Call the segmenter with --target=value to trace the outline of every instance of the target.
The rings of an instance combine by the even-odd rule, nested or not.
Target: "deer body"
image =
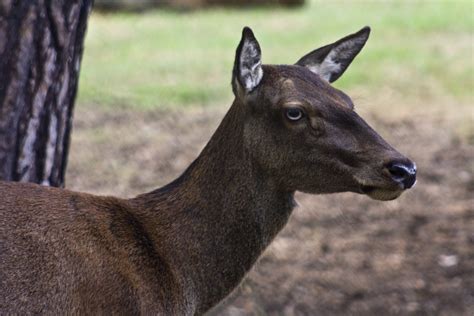
[[[221,300],[236,287],[263,251],[286,223],[294,206],[293,194],[297,190],[313,193],[352,191],[380,199],[394,199],[413,184],[414,176],[407,175],[411,163],[382,140],[350,107],[350,99],[324,82],[338,77],[340,73],[316,73],[310,69],[333,71],[338,64],[332,60],[329,68],[322,60],[341,47],[337,41],[331,49],[323,47],[323,55],[306,56],[295,66],[261,66],[260,49],[251,31],[244,29],[234,68],[233,87],[236,98],[225,118],[200,155],[179,178],[164,187],[128,200],[111,197],[103,197],[29,184],[0,183],[0,313],[65,313],[94,314],[101,313],[183,315],[202,314]],[[349,36],[342,44],[356,44],[351,60],[361,49],[368,35],[367,30]],[[375,168],[366,168],[368,157],[380,151]],[[347,54],[342,54],[337,71],[343,72],[347,66]],[[336,143],[329,143],[322,135],[329,132],[337,134]],[[324,104],[333,104],[332,114],[324,113]],[[325,115],[324,128],[314,115]],[[311,109],[309,103],[321,103],[318,108]],[[322,65],[314,68],[315,60]]]
[[[121,313],[132,312],[174,314],[179,315],[201,313],[219,301],[237,285],[265,248],[287,221],[293,207],[293,192],[283,192],[253,165],[242,147],[242,123],[234,120],[243,116],[232,112],[241,110],[240,105],[234,105],[220,127],[203,152],[182,176],[164,188],[127,200],[110,197],[101,197],[31,184],[1,183],[0,188],[2,204],[0,208],[4,221],[0,227],[2,241],[7,243],[8,253],[1,255],[15,261],[4,263],[5,303],[15,302],[15,295],[23,294],[26,284],[18,284],[16,272],[20,265],[24,265],[23,278],[35,292],[35,299],[13,306],[12,311],[24,311],[59,313],[67,307],[83,313],[96,313],[102,310]],[[47,303],[48,293],[51,289],[56,287],[60,302],[55,309]],[[19,203],[26,203],[17,196],[27,197],[29,207],[17,213]],[[45,267],[42,261],[46,255],[50,264]],[[228,147],[228,151],[215,150]]]

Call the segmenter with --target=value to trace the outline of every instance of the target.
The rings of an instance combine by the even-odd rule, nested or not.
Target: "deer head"
[[[329,84],[340,77],[363,47],[369,36],[370,28],[366,27],[333,43],[315,50],[304,56],[294,65],[262,65],[260,45],[249,27],[243,29],[242,38],[237,49],[233,72],[232,84],[237,103],[244,108],[246,115],[244,130],[244,147],[255,162],[282,188],[289,191],[301,191],[311,193],[331,193],[348,191],[365,194],[374,199],[389,200],[397,198],[403,191],[412,187],[416,180],[416,165],[393,148],[355,112],[353,102],[346,94]]]

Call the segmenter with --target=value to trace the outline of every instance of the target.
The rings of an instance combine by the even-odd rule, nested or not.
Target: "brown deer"
[[[355,112],[350,97],[328,84],[340,77],[368,39],[370,28],[366,28],[307,54],[294,65],[262,65],[259,45],[250,28],[244,28],[241,41],[237,48],[232,80],[235,99],[229,111],[203,151],[181,176],[166,186],[130,199],[97,196],[31,184],[0,183],[0,314],[138,314],[183,315],[202,314],[227,296],[239,283],[271,241],[286,223],[294,207],[294,192],[299,191],[317,194],[349,191],[364,194],[379,200],[392,200],[415,184],[416,166],[390,146]]]

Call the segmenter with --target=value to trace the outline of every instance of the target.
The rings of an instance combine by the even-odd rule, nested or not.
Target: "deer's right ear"
[[[252,31],[249,27],[244,27],[242,34],[242,38],[237,48],[233,71],[232,85],[235,94],[238,95],[238,92],[244,90],[246,94],[251,92],[258,86],[262,79],[263,75],[263,70],[261,64],[261,50],[259,44]]]

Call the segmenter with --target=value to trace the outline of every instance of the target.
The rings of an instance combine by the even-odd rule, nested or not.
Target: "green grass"
[[[145,109],[156,107],[177,107],[215,105],[228,105],[231,100],[230,77],[234,54],[243,25],[252,26],[261,45],[264,63],[292,63],[309,51],[356,31],[366,24],[372,26],[372,34],[367,45],[348,71],[335,85],[344,89],[377,89],[383,86],[389,86],[408,96],[430,95],[434,98],[445,93],[461,100],[472,100],[473,74],[473,4],[469,1],[338,1],[328,2],[311,1],[300,9],[210,9],[183,13],[166,10],[158,10],[140,14],[91,14],[81,72],[78,105],[121,106]]]

